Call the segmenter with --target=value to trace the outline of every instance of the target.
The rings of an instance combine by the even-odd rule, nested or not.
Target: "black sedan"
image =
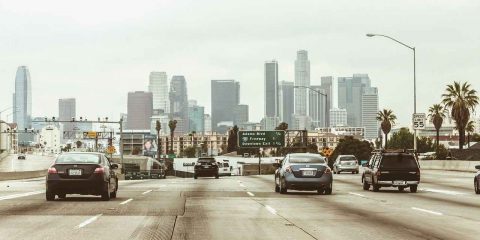
[[[480,194],[480,165],[476,165],[475,168],[478,170],[476,174],[475,173],[474,182],[474,190],[476,194]]]
[[[65,198],[67,194],[96,195],[100,195],[103,200],[107,201],[111,198],[115,198],[118,190],[118,179],[114,169],[118,168],[117,164],[111,163],[102,153],[65,153],[58,156],[53,165],[48,169],[48,173],[46,179],[46,200],[50,201],[54,200],[56,195],[60,198]]]
[[[194,172],[194,179],[196,179],[200,176],[209,177],[207,176],[215,177],[217,180],[219,177],[219,168],[216,162],[215,158],[207,157],[200,157],[202,158],[198,158],[196,165],[195,163]]]

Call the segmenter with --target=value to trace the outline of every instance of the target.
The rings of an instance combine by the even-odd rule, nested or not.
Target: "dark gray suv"
[[[326,158],[318,154],[302,153],[293,153],[288,155],[279,163],[275,163],[274,166],[278,168],[275,173],[275,191],[283,194],[287,193],[288,189],[297,190],[314,190],[321,194],[332,194],[332,186],[333,178],[331,169],[328,167]]]

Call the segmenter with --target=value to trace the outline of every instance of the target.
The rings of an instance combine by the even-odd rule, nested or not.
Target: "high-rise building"
[[[298,50],[297,53],[297,58],[295,61],[295,86],[310,87],[310,62],[308,59],[308,52],[304,50]],[[307,94],[308,88],[295,88],[295,115],[307,115],[308,103],[307,98]]]
[[[302,130],[308,130],[312,129],[311,117],[302,115],[297,115],[295,114],[292,119],[293,119],[293,126],[291,127],[289,127],[289,129]]]
[[[235,105],[234,114],[234,125],[237,125],[248,122],[249,120],[249,106],[247,105],[241,104],[236,106]]]
[[[189,132],[193,132],[194,131],[198,134],[203,134],[204,132],[204,124],[205,126],[204,119],[204,108],[203,106],[199,106],[196,101],[192,100],[189,103],[188,111],[189,117]]]
[[[272,131],[270,130],[275,130],[275,129],[279,124],[279,118],[277,117],[264,117],[261,122],[263,130]]]
[[[345,109],[339,109],[333,108],[335,109],[330,109],[330,116],[329,127],[347,126],[347,110]]]
[[[19,131],[18,139],[19,145],[25,145],[29,142],[33,141],[33,134],[24,133],[20,134],[24,129],[32,129],[32,100],[31,79],[28,67],[24,66],[19,66],[16,73],[15,84],[15,92],[13,96],[13,121],[17,124],[17,128]]]
[[[311,118],[312,124],[314,128],[323,127],[325,127],[326,121],[326,102],[326,98],[325,97],[327,93],[326,92],[321,86],[311,86],[311,89],[314,89],[309,91],[309,115]]]
[[[354,74],[353,77],[338,77],[338,107],[342,108],[347,110],[347,121],[349,126],[354,127],[358,127],[362,126],[362,95],[365,88],[369,88],[371,84],[370,79],[367,74]]]
[[[134,92],[128,92],[128,102],[127,113],[128,119],[126,129],[133,130],[146,130],[150,129],[152,113],[153,105],[153,96],[151,92],[138,91]]]
[[[320,89],[321,87],[324,91],[326,95],[326,112],[327,116],[325,118],[327,122],[326,121],[326,126],[328,126],[331,124],[329,123],[330,117],[330,109],[332,109],[333,103],[333,77],[331,76],[322,76],[321,79],[321,84]]]
[[[277,61],[273,60],[265,62],[264,69],[265,67],[264,78],[265,98],[264,100],[265,108],[264,117],[278,117],[279,113],[279,108],[278,110],[279,105],[278,82],[278,65]]]
[[[76,116],[76,99],[74,98],[66,98],[62,99],[59,99],[58,105],[59,107],[59,115],[58,119],[61,121],[71,121],[73,117],[74,119]],[[63,123],[63,131],[73,131],[74,125],[73,123]]]
[[[204,132],[207,133],[211,133],[212,131],[212,120],[210,114],[204,114]]]
[[[149,84],[148,88],[151,93],[152,91],[153,99],[153,108],[156,109],[161,109],[166,113],[168,113],[170,108],[169,100],[168,81],[166,72],[151,72],[149,78]]]
[[[376,118],[377,114],[379,110],[378,91],[376,87],[368,87],[370,88],[365,88],[362,97],[362,125],[365,129],[365,134],[364,138],[370,140],[378,138],[379,123]]]
[[[188,101],[187,86],[186,81],[184,76],[173,76],[170,85],[170,114],[171,118],[177,120],[177,126],[175,130],[175,134],[184,135],[182,134],[188,133],[189,127]]]
[[[279,113],[280,121],[283,122],[287,123],[290,127],[293,127],[293,122],[292,118],[294,114],[294,84],[293,82],[281,81],[279,87]]]
[[[237,105],[239,105],[240,99],[240,83],[233,80],[211,80],[211,106],[212,120],[211,122],[213,131],[221,131],[225,130],[225,127],[221,127],[218,123],[227,122],[234,123],[234,110]]]

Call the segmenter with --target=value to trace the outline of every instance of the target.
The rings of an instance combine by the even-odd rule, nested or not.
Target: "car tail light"
[[[327,167],[324,172],[326,174],[331,174],[332,172],[330,168],[328,167]]]
[[[53,167],[49,167],[51,168],[48,168],[48,174],[57,174],[57,169]]]
[[[289,173],[292,173],[293,171],[291,167],[291,166],[288,165],[288,167],[287,165],[285,171]]]
[[[97,174],[103,174],[105,171],[103,167],[99,167],[95,169],[94,173]]]

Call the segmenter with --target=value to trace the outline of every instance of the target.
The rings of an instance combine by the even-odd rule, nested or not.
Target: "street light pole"
[[[294,86],[294,88],[305,88],[317,93],[317,94],[321,95],[325,97],[325,105],[324,122],[324,126],[327,127],[328,127],[327,125],[328,101],[328,94],[325,94],[313,88],[305,86]]]
[[[367,37],[371,37],[378,36],[387,38],[400,44],[412,50],[413,52],[413,71],[414,89],[414,114],[416,114],[417,113],[416,108],[416,51],[415,47],[410,46],[396,39],[389,36],[380,34],[375,34],[370,33],[366,34]],[[414,127],[414,149],[415,155],[417,152],[417,131]]]

